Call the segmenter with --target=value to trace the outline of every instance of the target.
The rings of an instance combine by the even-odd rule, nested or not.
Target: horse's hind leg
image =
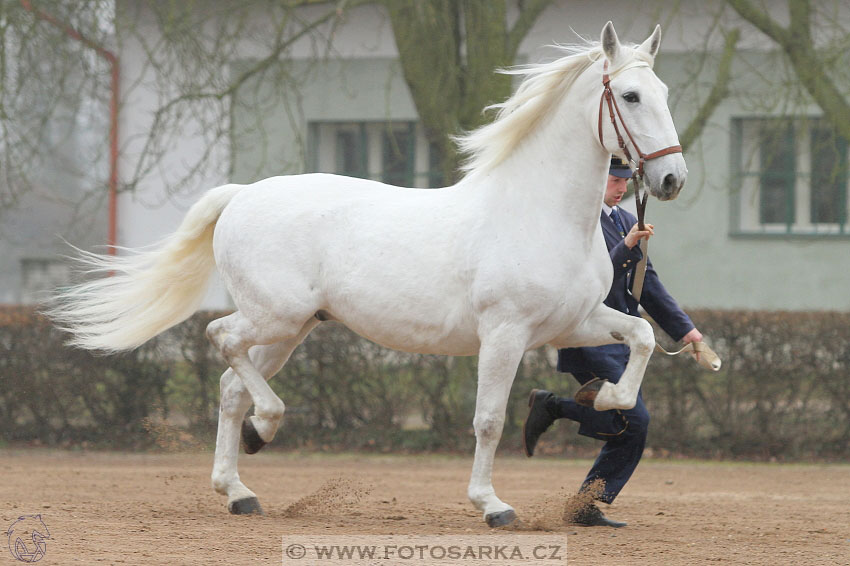
[[[255,407],[255,415],[252,421],[258,435],[266,443],[272,440],[285,409],[284,404],[266,383],[266,379],[253,364],[248,352],[253,346],[277,343],[296,338],[306,322],[302,321],[296,325],[284,320],[278,324],[268,319],[265,326],[256,324],[238,311],[208,324],[206,331],[208,338],[219,350],[229,365],[239,377],[249,393]]]
[[[243,418],[251,404],[251,396],[243,382],[232,368],[228,368],[221,377],[221,398],[215,459],[212,475],[212,485],[217,492],[228,496],[228,509],[235,514],[262,513],[256,495],[240,481],[237,465],[240,434],[240,425],[244,427]],[[270,345],[253,347],[250,351],[250,360],[264,378],[268,379],[279,371],[288,359],[294,349],[318,323],[318,320],[309,320],[295,338]]]
[[[241,380],[232,369],[228,368],[221,377],[221,396],[214,464],[212,474],[212,486],[219,493],[228,497],[228,508],[231,513],[242,514],[263,513],[255,494],[242,483],[238,474],[238,461],[240,424],[251,403],[251,397]]]

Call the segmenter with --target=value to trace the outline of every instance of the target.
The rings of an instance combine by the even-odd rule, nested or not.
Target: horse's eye
[[[640,101],[639,97],[636,93],[632,92],[627,92],[623,94],[623,98],[626,102],[631,103],[636,103]]]

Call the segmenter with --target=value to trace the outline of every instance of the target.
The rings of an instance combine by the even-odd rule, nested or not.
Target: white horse
[[[454,186],[430,190],[393,187],[372,181],[322,174],[274,177],[248,185],[228,185],[212,189],[189,210],[178,231],[153,250],[122,257],[84,256],[91,269],[111,276],[84,283],[61,294],[51,312],[58,324],[74,334],[73,343],[84,348],[112,351],[131,349],[190,316],[199,306],[211,271],[217,266],[238,310],[209,324],[206,334],[231,367],[221,377],[221,403],[212,484],[216,491],[227,496],[231,513],[262,513],[257,496],[240,481],[237,466],[240,433],[249,454],[272,440],[284,413],[284,404],[265,382],[279,371],[299,343],[323,320],[335,320],[383,346],[410,352],[479,356],[477,402],[473,421],[477,446],[467,495],[491,527],[512,522],[515,510],[498,498],[490,481],[495,453],[502,431],[509,392],[523,353],[548,343],[556,347],[589,346],[624,341],[631,349],[631,359],[617,386],[607,382],[580,396],[599,410],[633,407],[655,340],[649,323],[603,306],[614,275],[599,221],[610,154],[624,154],[611,121],[600,119],[603,73],[610,74],[610,87],[633,137],[625,142],[652,150],[679,144],[666,101],[667,89],[651,70],[660,40],[659,27],[642,45],[621,45],[610,21],[601,32],[601,45],[565,48],[568,54],[553,62],[525,66],[510,72],[525,77],[516,94],[500,105],[495,121],[459,139],[460,148],[469,154],[465,177]],[[674,152],[645,163],[649,192],[661,200],[675,199],[687,173],[682,154]],[[252,402],[256,413],[243,421]]]

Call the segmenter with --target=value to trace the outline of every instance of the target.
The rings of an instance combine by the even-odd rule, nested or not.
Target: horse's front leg
[[[575,395],[575,400],[579,403],[601,411],[612,409],[630,409],[635,406],[645,371],[655,343],[654,335],[651,325],[642,318],[628,315],[601,304],[568,336],[552,343],[558,347],[596,346],[615,343],[624,343],[630,347],[630,357],[625,370],[618,383],[614,384],[604,380],[587,382]]]
[[[492,527],[507,525],[517,518],[514,509],[496,496],[492,483],[492,471],[495,454],[503,429],[508,398],[517,369],[526,348],[526,333],[514,328],[502,326],[482,337],[482,343],[479,353],[477,394],[475,415],[473,421],[476,438],[476,447],[472,472],[468,489],[468,496],[477,509],[481,510],[488,525]]]

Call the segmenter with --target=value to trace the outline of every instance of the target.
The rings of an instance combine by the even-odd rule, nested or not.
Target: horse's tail
[[[53,299],[46,313],[62,329],[72,333],[70,344],[87,349],[114,352],[136,348],[151,338],[191,316],[203,300],[211,273],[215,266],[212,245],[214,227],[221,213],[230,201],[244,186],[238,185],[225,185],[209,191],[189,210],[177,231],[149,251],[123,250],[133,252],[123,257],[81,252],[79,261],[86,268],[84,273],[107,275],[60,291]]]

